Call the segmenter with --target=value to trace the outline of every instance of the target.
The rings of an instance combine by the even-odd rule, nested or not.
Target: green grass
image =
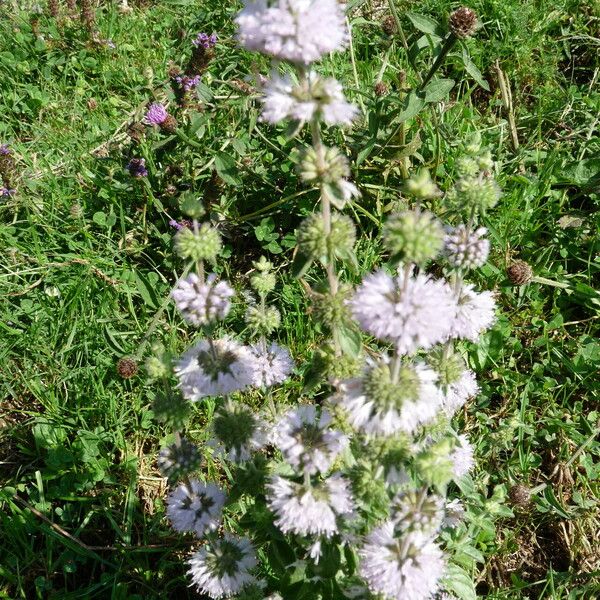
[[[168,432],[152,420],[152,388],[141,375],[123,381],[114,366],[122,355],[145,356],[154,341],[180,352],[192,339],[171,305],[161,308],[182,265],[173,252],[169,217],[179,217],[178,198],[187,193],[203,197],[214,220],[222,220],[226,246],[221,268],[240,290],[253,260],[265,252],[285,272],[291,259],[290,233],[318,199],[301,188],[288,157],[295,144],[258,121],[257,103],[239,89],[257,59],[237,49],[232,37],[235,3],[178,1],[132,4],[133,12],[120,15],[116,3],[103,3],[95,10],[101,39],[112,38],[117,48],[92,43],[79,21],[68,19],[63,5],[60,20],[4,2],[0,9],[0,139],[15,149],[17,194],[0,205],[0,364],[2,399],[0,406],[0,598],[190,598],[183,561],[193,541],[171,533],[164,515],[165,484],[155,466],[155,457]],[[364,195],[354,212],[364,235],[358,259],[364,273],[380,260],[377,236],[386,214],[401,202],[402,160],[431,167],[443,189],[451,183],[459,144],[470,131],[479,130],[502,165],[502,202],[485,218],[493,246],[491,261],[476,276],[481,287],[495,290],[502,313],[495,327],[469,355],[481,381],[482,393],[458,418],[477,448],[476,494],[504,498],[512,485],[545,486],[529,505],[498,521],[496,530],[481,535],[476,545],[486,558],[478,573],[478,594],[487,599],[589,599],[600,597],[599,501],[600,425],[599,259],[600,85],[600,11],[593,1],[473,1],[484,27],[467,45],[472,59],[491,86],[488,93],[466,75],[459,55],[451,56],[442,73],[460,82],[443,104],[435,104],[406,123],[407,153],[393,134],[390,113],[399,106],[398,76],[406,70],[409,85],[416,81],[400,41],[383,33],[379,22],[388,14],[385,2],[359,2],[352,13],[356,78],[348,53],[324,61],[323,70],[338,77],[379,121],[359,122],[351,133],[332,135],[362,162],[354,171]],[[203,81],[201,109],[178,113],[180,124],[198,148],[151,133],[137,146],[127,135],[128,125],[141,119],[146,103],[154,98],[169,98],[168,62],[184,64],[194,32],[215,30],[221,36],[217,55]],[[308,303],[299,284],[285,276],[275,294],[284,317],[280,335],[303,368],[323,337],[307,315]],[[529,261],[536,275],[568,284],[567,289],[534,283],[518,289],[506,281],[506,267],[514,257]],[[404,13],[406,7],[442,21],[454,4],[441,0],[397,3],[409,44],[420,36]],[[510,83],[520,146],[513,149],[494,67],[496,60]],[[149,186],[137,185],[123,170],[131,156],[144,156],[150,169]],[[192,438],[204,440],[205,409],[194,407]],[[372,89],[384,64],[383,80],[391,86],[390,95],[377,100]],[[281,391],[293,403],[301,388],[298,381]],[[426,49],[415,60],[422,73],[431,60]],[[146,232],[141,210],[149,202]],[[257,68],[265,74],[268,64],[259,58]],[[215,184],[215,166],[225,183]],[[231,170],[223,154],[235,162]]]

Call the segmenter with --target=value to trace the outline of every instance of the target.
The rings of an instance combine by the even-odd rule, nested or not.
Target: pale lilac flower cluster
[[[4,156],[9,155],[11,154],[11,150],[8,144],[0,144],[0,156]]]
[[[218,40],[218,37],[216,33],[209,34],[202,32],[197,34],[196,38],[192,42],[193,45],[197,47],[201,47],[205,49],[209,49],[215,46]]]
[[[199,537],[203,537],[207,532],[215,529],[219,526],[222,508],[226,498],[225,494],[214,484],[205,484],[197,480],[191,480],[190,482],[179,485],[169,496],[167,508],[167,514],[174,529],[181,532],[194,532]]]
[[[216,281],[216,275],[212,274],[203,281],[193,273],[179,280],[172,291],[171,295],[178,309],[187,321],[196,326],[208,324],[214,321],[224,319],[229,312],[234,291],[226,281]]]
[[[448,339],[451,335],[456,313],[456,301],[450,287],[445,281],[433,279],[421,273],[414,277],[402,271],[394,278],[382,270],[366,277],[357,290],[350,304],[355,318],[363,329],[380,339],[394,343],[399,354],[413,354],[419,349],[427,349]]]
[[[355,507],[350,491],[349,482],[339,474],[334,474],[317,484],[309,486],[291,481],[280,476],[274,476],[267,486],[268,492],[267,503],[275,515],[275,525],[285,533],[295,533],[301,535],[318,535],[329,537],[338,532],[338,517],[351,514]]]
[[[287,119],[305,123],[316,117],[330,125],[349,125],[356,116],[358,112],[357,108],[345,99],[341,84],[333,78],[323,78],[313,72],[301,83],[296,83],[290,75],[281,76],[274,71],[264,86],[263,108],[262,119],[270,123],[275,124]]]
[[[444,574],[445,563],[442,551],[432,538],[417,532],[413,532],[397,535],[395,523],[391,519],[373,530],[366,538],[366,542],[359,551],[360,561],[359,572],[368,584],[370,591],[390,600],[429,600],[439,588],[439,581]]]
[[[244,8],[235,19],[238,26],[238,40],[246,49],[260,52],[278,59],[306,65],[318,60],[328,53],[342,49],[347,45],[349,38],[345,21],[344,6],[337,0],[277,0],[271,4],[263,0],[244,0]]]
[[[229,598],[236,595],[249,585],[256,583],[256,578],[250,573],[257,564],[256,553],[249,539],[243,537],[239,537],[226,533],[223,537],[204,546],[192,556],[189,562],[190,568],[188,572],[191,576],[193,583],[201,593],[206,594],[212,599]]]
[[[253,384],[258,387],[269,387],[275,384],[285,381],[289,376],[295,366],[294,362],[288,350],[273,341],[267,348],[260,344],[255,344],[250,347],[250,351],[254,359],[254,365]]]

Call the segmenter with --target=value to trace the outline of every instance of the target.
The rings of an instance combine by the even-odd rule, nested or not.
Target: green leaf
[[[362,345],[362,338],[360,330],[352,324],[345,324],[345,323],[335,327],[332,332],[334,338],[338,342],[343,353],[350,356],[357,357],[361,351]]]
[[[235,160],[227,153],[219,151],[215,156],[215,167],[219,176],[229,185],[238,186],[242,184],[241,179],[238,174],[239,172]]]
[[[137,290],[147,305],[154,309],[158,309],[160,303],[153,287],[145,276],[135,271],[134,272],[135,281]]]
[[[313,256],[308,256],[297,252],[294,257],[292,264],[292,275],[297,278],[302,277],[308,270],[312,264],[314,260]]]
[[[439,102],[445,98],[455,85],[455,81],[451,79],[445,79],[436,79],[430,82],[426,87],[424,91],[425,93],[425,102],[430,103]]]
[[[414,90],[412,90],[405,99],[403,108],[396,118],[394,122],[403,122],[417,115],[423,107],[425,103],[424,95]]]
[[[411,21],[415,28],[424,33],[429,34],[435,34],[437,29],[439,28],[439,23],[433,19],[427,16],[417,13],[412,12],[408,12],[406,15]]]
[[[444,585],[447,590],[452,592],[461,600],[477,600],[477,596],[472,578],[465,570],[455,564],[450,563],[447,568],[447,574],[444,580]]]
[[[473,62],[470,57],[466,49],[463,49],[462,59],[466,71],[475,81],[480,86],[487,91],[491,91],[489,85],[478,68]]]

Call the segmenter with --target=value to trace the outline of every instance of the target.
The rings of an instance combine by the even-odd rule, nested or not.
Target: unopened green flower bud
[[[265,256],[261,256],[259,260],[252,263],[255,269],[260,272],[267,272],[273,270],[273,265]]]
[[[250,452],[259,446],[262,437],[256,412],[247,405],[238,402],[226,401],[217,411],[212,422],[212,429],[216,439],[230,454],[230,458],[237,461],[248,459]]]
[[[319,162],[317,154],[314,148],[309,147],[302,152],[298,166],[299,173],[303,181],[307,183],[334,183],[350,175],[350,170],[347,159],[336,147],[324,147],[323,160]]]
[[[417,456],[415,462],[417,473],[424,482],[439,489],[443,489],[453,478],[453,462],[451,456],[454,449],[455,445],[452,439],[446,437],[431,445]]]
[[[163,476],[168,478],[171,483],[175,483],[191,473],[198,470],[201,465],[201,455],[197,446],[185,438],[182,438],[179,444],[174,443],[161,450],[157,461],[160,472]]]
[[[190,404],[178,393],[160,391],[155,395],[152,408],[157,421],[163,423],[169,428],[176,431],[181,430],[185,428],[189,419],[190,413]]]
[[[175,248],[180,257],[184,259],[190,259],[194,261],[201,261],[201,260],[215,263],[222,246],[221,237],[218,231],[208,223],[204,223],[199,228],[197,233],[191,229],[185,228],[181,229],[177,234],[175,238]]]
[[[312,310],[317,321],[325,325],[329,328],[352,322],[351,313],[348,302],[352,294],[352,290],[351,286],[342,284],[335,294],[325,293],[314,293],[312,297]]]
[[[269,336],[280,326],[281,318],[279,311],[275,307],[271,306],[264,307],[253,305],[248,308],[245,317],[248,327],[257,335]]]
[[[494,167],[494,161],[490,150],[485,150],[479,154],[476,158],[478,166],[481,171],[491,171]]]
[[[392,262],[413,263],[421,265],[438,255],[443,246],[444,234],[442,225],[430,212],[415,210],[413,211],[406,211],[393,216],[385,224],[383,234],[385,247],[390,251]]]
[[[478,154],[481,148],[482,139],[479,131],[475,131],[469,135],[464,143],[464,151],[468,154],[473,156]]]
[[[186,215],[192,219],[199,219],[204,216],[205,212],[206,212],[201,200],[195,193],[190,190],[182,194],[179,201],[181,211]]]
[[[324,220],[320,214],[312,214],[303,221],[297,231],[297,241],[299,250],[301,254],[322,260],[326,263],[328,259],[328,247],[331,248],[331,253],[338,258],[345,258],[351,254],[356,238],[355,226],[350,218],[338,213],[333,213],[331,220],[331,230],[328,242],[325,232]]]
[[[168,378],[171,374],[171,363],[169,358],[166,354],[161,356],[153,355],[146,358],[145,365],[147,374],[150,379],[155,379]]]
[[[436,348],[429,353],[428,358],[428,363],[438,376],[438,385],[443,388],[447,388],[458,381],[466,368],[465,362],[461,355],[456,351],[446,352],[444,348]]]
[[[406,181],[405,188],[407,193],[418,199],[430,199],[440,195],[440,191],[436,184],[432,180],[428,170],[424,169],[421,169],[418,174],[413,176]]]
[[[385,480],[383,476],[383,469],[370,462],[362,461],[350,470],[350,478],[352,482],[352,489],[357,502],[368,512],[369,516],[375,520],[382,519],[386,517],[388,513],[390,503]]]
[[[274,273],[264,271],[262,272],[259,271],[251,276],[250,281],[252,287],[259,295],[264,297],[274,289],[276,284],[276,277]]]
[[[456,168],[457,174],[461,177],[474,177],[478,175],[480,170],[478,162],[476,158],[469,156],[460,156],[456,161]]]
[[[489,177],[482,178],[478,177],[466,177],[459,180],[456,184],[455,189],[455,193],[449,197],[458,205],[460,209],[469,209],[474,206],[481,214],[485,214],[487,210],[495,206],[500,197],[500,189],[494,180]]]

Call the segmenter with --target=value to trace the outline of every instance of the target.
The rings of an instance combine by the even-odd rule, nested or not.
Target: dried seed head
[[[510,265],[507,270],[507,276],[512,284],[520,286],[528,284],[531,280],[533,276],[533,272],[531,266],[526,262],[522,260],[517,260]]]
[[[160,125],[161,130],[166,133],[171,134],[175,132],[177,128],[177,123],[176,118],[169,114],[166,117]]]
[[[531,500],[531,492],[529,488],[521,484],[516,484],[510,487],[508,494],[510,501],[514,506],[522,507],[523,508],[528,506]]]
[[[118,373],[123,379],[127,379],[131,378],[137,374],[138,370],[138,366],[136,360],[130,357],[122,357],[117,363],[116,368]]]
[[[477,27],[477,14],[471,9],[467,7],[461,7],[450,14],[449,26],[451,31],[456,37],[463,39],[472,36]]]
[[[70,206],[69,211],[70,217],[73,219],[78,219],[82,218],[83,214],[83,210],[80,204],[79,203],[75,203]]]
[[[389,92],[389,87],[385,82],[379,81],[381,82],[376,83],[374,87],[374,92],[377,97],[382,97],[388,94]]]
[[[137,122],[130,125],[128,129],[128,134],[132,141],[139,143],[143,138],[145,133],[144,124]]]
[[[397,28],[395,20],[391,14],[382,21],[381,26],[385,34],[390,36],[394,34]]]

